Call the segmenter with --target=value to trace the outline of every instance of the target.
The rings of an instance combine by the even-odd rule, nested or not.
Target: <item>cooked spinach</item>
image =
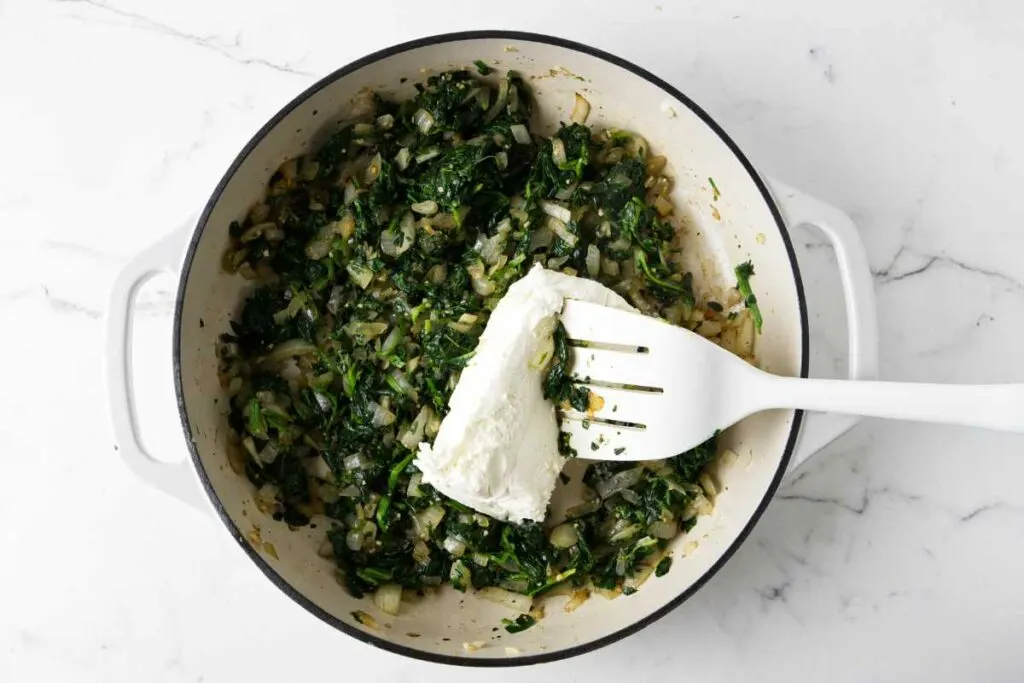
[[[714,439],[685,454],[629,472],[636,463],[593,463],[583,478],[590,505],[570,519],[575,543],[556,548],[540,523],[502,523],[452,501],[423,482],[413,463],[416,445],[435,436],[456,384],[498,299],[533,263],[596,279],[619,292],[641,311],[694,327],[709,316],[729,325],[721,307],[709,304],[702,318],[693,318],[695,300],[690,276],[679,268],[672,223],[666,212],[670,183],[640,137],[619,131],[595,131],[580,122],[563,126],[550,138],[530,134],[530,88],[514,72],[502,75],[496,86],[462,69],[431,76],[408,102],[368,101],[373,112],[344,126],[312,154],[288,161],[271,177],[265,197],[232,227],[224,265],[255,284],[219,349],[221,378],[229,395],[233,465],[255,484],[259,508],[296,527],[326,516],[329,545],[344,585],[357,597],[386,586],[421,590],[446,583],[463,592],[492,586],[533,597],[564,583],[631,593],[635,574],[667,571],[666,544],[711,506],[698,480],[715,453]],[[543,386],[545,398],[584,413],[591,397],[568,373],[573,350],[559,324]],[[736,270],[745,303],[761,323],[749,282],[751,267]],[[510,633],[528,628],[535,620],[527,614],[505,624]],[[608,488],[620,476],[630,477],[629,486]],[[476,71],[487,76],[491,69],[478,62]]]
[[[760,331],[762,326],[762,315],[758,305],[756,297],[752,290],[750,282],[750,278],[754,276],[754,270],[752,262],[749,261],[739,264],[735,269],[735,274],[737,278],[737,288],[743,298],[744,305],[750,310],[757,330]]]
[[[544,379],[543,386],[543,396],[558,406],[568,407],[581,412],[586,412],[589,402],[589,391],[586,387],[574,382],[567,370],[571,363],[569,346],[566,332],[563,325],[559,322],[556,326],[553,335],[553,343],[554,353]]]
[[[502,623],[508,633],[517,633],[525,630],[536,624],[536,619],[528,614],[523,614],[513,620],[503,618]]]

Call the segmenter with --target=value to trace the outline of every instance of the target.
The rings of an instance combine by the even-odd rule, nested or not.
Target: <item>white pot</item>
[[[750,259],[756,265],[756,291],[765,320],[756,352],[763,368],[782,375],[807,376],[808,322],[801,282],[786,224],[815,223],[833,240],[846,291],[851,343],[851,378],[871,379],[876,367],[873,299],[866,259],[852,224],[843,213],[775,183],[766,183],[716,123],[682,93],[641,68],[587,46],[545,36],[500,32],[478,32],[437,36],[393,47],[360,59],[317,82],[272,118],[243,149],[214,190],[197,224],[187,226],[137,258],[119,277],[110,305],[108,372],[115,429],[126,462],[142,477],[172,495],[214,510],[235,540],[269,579],[308,611],[346,633],[377,646],[413,657],[458,664],[524,664],[563,658],[594,649],[638,630],[685,601],[723,565],[747,536],[793,461],[802,415],[779,410],[753,416],[725,433],[725,442],[740,458],[717,473],[723,488],[713,512],[670,548],[676,560],[668,575],[648,580],[636,594],[609,601],[596,596],[569,614],[554,602],[534,628],[492,641],[492,628],[510,614],[502,607],[451,591],[403,608],[399,617],[385,617],[367,600],[354,600],[335,580],[333,563],[317,556],[325,525],[292,531],[256,510],[253,485],[230,469],[225,453],[224,393],[218,382],[215,345],[242,301],[247,282],[220,269],[231,220],[240,220],[264,191],[268,178],[284,160],[310,150],[345,119],[356,94],[366,86],[396,98],[408,97],[426,72],[469,66],[477,59],[521,72],[533,86],[539,105],[539,124],[550,129],[567,118],[578,90],[593,104],[588,124],[634,130],[648,139],[654,152],[667,155],[675,182],[674,199],[684,219],[696,283],[731,285],[732,265]],[[181,266],[175,314],[173,353],[178,403],[191,454],[187,463],[166,465],[148,457],[139,444],[126,368],[131,302],[138,283],[150,273]],[[848,428],[853,420],[841,418],[819,423],[800,445],[804,456]],[[355,609],[374,615],[379,629],[356,623]],[[470,654],[462,645],[477,640],[489,645]],[[716,199],[709,177],[722,193]],[[259,526],[259,544],[252,532]]]

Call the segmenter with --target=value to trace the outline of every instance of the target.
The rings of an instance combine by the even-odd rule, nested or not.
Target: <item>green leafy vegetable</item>
[[[509,287],[535,263],[599,281],[625,296],[638,310],[693,328],[699,324],[691,278],[679,265],[674,227],[665,210],[671,185],[639,136],[620,131],[595,131],[579,123],[563,126],[548,138],[528,131],[533,103],[529,86],[515,73],[506,73],[496,89],[465,69],[431,76],[408,102],[365,99],[366,114],[344,126],[313,153],[286,161],[270,180],[265,194],[244,219],[231,224],[224,265],[255,285],[217,349],[221,382],[231,397],[228,417],[233,467],[252,481],[260,510],[292,526],[323,522],[341,583],[357,598],[384,587],[420,590],[446,583],[463,592],[494,586],[532,597],[565,585],[633,591],[627,580],[663,553],[673,533],[684,532],[709,505],[697,480],[716,452],[714,439],[684,454],[639,468],[633,462],[593,462],[582,475],[586,501],[569,518],[556,547],[543,524],[500,522],[452,501],[424,482],[414,463],[418,443],[434,439],[462,370],[471,359],[491,311]],[[559,324],[543,376],[543,395],[557,405],[586,413],[592,396],[569,375],[573,350]],[[747,263],[737,270],[740,290],[760,327],[760,316],[748,283],[753,271]],[[510,633],[529,628],[534,619],[527,614],[505,624]],[[701,315],[732,324],[719,307],[708,301]],[[558,444],[564,454],[573,455],[564,433]],[[668,569],[667,557],[656,566],[659,575]]]
[[[506,631],[510,633],[517,633],[525,630],[536,624],[536,619],[528,614],[523,614],[513,620],[507,619],[502,619],[502,623]]]
[[[757,299],[752,290],[750,282],[750,278],[754,276],[754,270],[752,262],[748,261],[738,265],[735,269],[735,274],[737,278],[737,288],[743,298],[744,304],[750,311],[753,317],[756,329],[760,332],[762,325],[762,316],[758,306]]]
[[[557,405],[565,404],[575,410],[582,412],[587,411],[589,400],[589,392],[586,387],[574,383],[568,372],[568,368],[571,362],[570,355],[570,348],[564,327],[559,321],[553,333],[554,353],[543,382],[543,396]]]

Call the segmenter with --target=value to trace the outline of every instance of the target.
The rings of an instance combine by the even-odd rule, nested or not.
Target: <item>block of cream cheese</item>
[[[626,310],[634,310],[622,297],[596,281],[570,276],[535,265],[526,276],[511,285],[492,313],[470,361],[463,371],[449,402],[449,410],[433,443],[420,442],[416,464],[423,474],[423,480],[446,495],[478,511],[504,521],[542,520],[565,459],[558,452],[558,430],[555,406],[543,397],[542,382],[552,347],[552,335],[565,298],[570,298]]]

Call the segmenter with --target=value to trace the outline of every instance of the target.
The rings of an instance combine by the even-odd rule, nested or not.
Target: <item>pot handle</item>
[[[162,272],[176,272],[187,240],[195,223],[191,219],[131,260],[117,276],[110,294],[106,318],[105,369],[114,435],[121,458],[134,474],[148,484],[199,509],[206,509],[197,480],[187,459],[176,462],[166,462],[155,459],[145,449],[140,439],[131,370],[134,305],[139,288],[152,277]]]
[[[850,217],[840,210],[773,179],[769,179],[768,184],[787,225],[791,228],[801,225],[810,225],[821,231],[829,240],[834,250],[844,291],[849,341],[849,360],[848,379],[853,380],[875,380],[878,375],[878,332],[873,280],[866,252],[855,225]],[[808,413],[805,417],[799,441],[789,467],[791,473],[813,454],[846,432],[859,421],[860,417],[834,414]]]

